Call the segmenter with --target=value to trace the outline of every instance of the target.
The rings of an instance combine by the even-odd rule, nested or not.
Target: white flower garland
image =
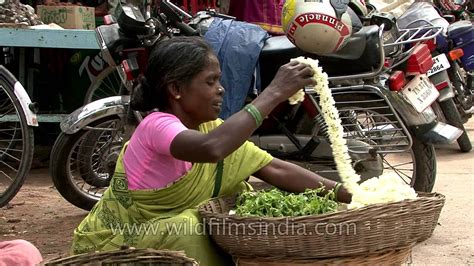
[[[351,164],[352,161],[349,155],[346,141],[343,137],[343,128],[341,124],[341,120],[329,87],[328,76],[319,65],[319,61],[309,58],[299,57],[293,59],[311,66],[315,72],[314,78],[318,84],[313,88],[320,97],[319,101],[322,111],[322,115],[328,127],[328,133],[333,155],[339,175],[340,175],[345,188],[352,194],[352,201],[348,208],[358,208],[370,204],[397,201],[407,199],[416,198],[416,193],[410,186],[403,182],[399,176],[394,173],[386,173],[379,177],[374,177],[366,181],[359,185],[360,177],[355,171]],[[295,104],[304,100],[304,91],[300,90],[289,99],[290,104]]]

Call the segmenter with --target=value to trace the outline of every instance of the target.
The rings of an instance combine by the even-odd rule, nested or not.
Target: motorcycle
[[[427,75],[439,91],[440,95],[437,100],[433,105],[433,107],[439,119],[456,127],[463,131],[462,135],[457,139],[458,144],[462,152],[468,152],[473,148],[463,124],[467,122],[474,110],[474,92],[472,86],[472,71],[474,68],[474,58],[471,53],[474,49],[474,41],[471,36],[474,31],[471,23],[466,21],[457,22],[450,24],[438,14],[434,7],[430,4],[425,2],[415,2],[397,20],[397,24],[402,28],[416,27],[422,25],[436,25],[443,28],[443,33],[425,43],[434,57],[434,63]],[[462,70],[460,66],[465,66]]]
[[[391,69],[384,67],[385,57],[382,35],[385,25],[364,27],[352,36],[346,46],[335,54],[324,56],[305,53],[297,48],[284,36],[278,36],[267,39],[259,57],[262,88],[268,85],[281,65],[298,56],[305,56],[317,59],[329,77],[330,86],[339,111],[354,168],[365,179],[390,171],[397,173],[402,179],[419,191],[431,191],[436,177],[436,160],[433,143],[451,143],[461,134],[457,128],[438,122],[429,101],[422,101],[423,109],[417,109],[401,94],[388,88],[392,73]],[[202,35],[206,25],[221,15],[211,12],[204,12],[195,17],[188,23],[183,22],[182,17],[189,18],[188,14],[168,1],[161,1],[159,17],[145,20],[135,7],[125,4],[117,22],[98,27],[96,33],[104,57],[109,65],[117,67],[124,85],[120,95],[97,100],[74,111],[60,125],[62,131],[53,146],[50,169],[54,184],[63,197],[75,206],[89,210],[101,196],[111,179],[119,152],[145,114],[129,109],[130,94],[145,67],[148,50],[155,43],[165,38],[172,38],[174,34],[191,35]],[[304,102],[294,105],[282,103],[269,115],[251,138],[259,147],[282,159],[294,161],[328,178],[339,179],[327,137],[327,126],[323,121],[317,95],[311,88],[306,88]],[[389,44],[395,46],[418,40],[412,39]],[[441,31],[431,26],[432,37]],[[411,53],[407,57],[419,55]],[[412,97],[420,97],[415,92]]]
[[[439,11],[447,21],[452,22],[463,20],[469,21],[474,18],[474,14],[472,13],[472,9],[474,5],[472,1],[464,0],[435,0],[433,4]]]

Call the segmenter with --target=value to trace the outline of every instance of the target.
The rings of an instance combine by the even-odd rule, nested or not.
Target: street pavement
[[[431,265],[435,264],[440,265],[459,265],[474,264],[474,232],[473,234],[474,223],[474,150],[468,153],[460,153],[457,143],[450,145],[440,146],[436,148],[437,160],[437,179],[433,191],[440,193],[446,196],[446,201],[440,216],[439,223],[434,232],[431,238],[415,246],[412,253],[412,263],[416,265]],[[465,126],[471,141],[474,147],[474,119],[472,119]]]

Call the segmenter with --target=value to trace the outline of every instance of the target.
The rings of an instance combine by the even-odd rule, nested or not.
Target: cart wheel
[[[21,107],[20,101],[14,93],[14,86],[16,79],[7,69],[0,65],[0,207],[6,205],[17,193],[23,184],[32,162],[34,147],[33,131],[32,127],[28,126],[26,118]]]

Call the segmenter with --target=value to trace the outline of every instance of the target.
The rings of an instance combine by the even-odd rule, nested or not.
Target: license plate
[[[426,74],[428,77],[437,73],[444,70],[448,69],[450,66],[450,64],[445,54],[441,54],[433,58],[434,63],[432,67]]]
[[[429,106],[438,98],[439,94],[438,90],[435,87],[427,77],[425,74],[415,76],[404,88],[403,88],[401,92],[405,97],[418,112],[422,112],[424,110]]]

